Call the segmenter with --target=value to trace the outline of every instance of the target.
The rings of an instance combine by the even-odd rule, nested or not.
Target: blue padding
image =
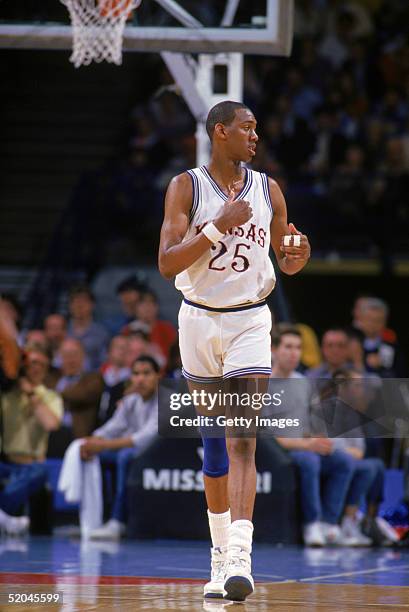
[[[202,436],[204,450],[203,469],[204,474],[209,477],[215,478],[223,476],[227,474],[229,469],[229,462],[225,437],[215,438],[210,438]]]

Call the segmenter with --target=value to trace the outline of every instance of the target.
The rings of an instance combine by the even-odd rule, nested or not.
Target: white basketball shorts
[[[271,333],[272,320],[269,308],[266,304],[244,310],[224,312],[214,312],[191,305],[183,301],[179,313],[179,336],[180,350],[184,377],[197,382],[215,382],[235,376],[242,376],[260,374],[271,375]]]

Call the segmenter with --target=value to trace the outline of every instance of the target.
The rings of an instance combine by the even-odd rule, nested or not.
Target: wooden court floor
[[[143,610],[151,612],[164,611],[192,611],[207,610],[215,612],[224,610],[242,612],[247,611],[302,612],[347,612],[360,611],[409,612],[409,587],[345,584],[302,584],[290,581],[283,583],[258,583],[254,594],[243,604],[220,601],[204,601],[202,595],[202,584],[179,583],[127,585],[71,584],[48,584],[1,585],[0,610],[17,612],[38,611],[60,611],[73,612],[77,610],[90,612],[97,611],[107,611],[133,612]],[[8,603],[6,603],[8,594],[55,593],[63,593],[63,604]]]

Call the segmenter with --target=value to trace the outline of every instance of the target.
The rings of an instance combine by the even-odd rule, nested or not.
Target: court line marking
[[[207,574],[209,571],[208,567],[202,569],[200,568],[185,567],[165,566],[158,566],[157,569],[167,571],[171,570],[175,571],[175,570],[183,572],[198,572]],[[282,575],[266,574],[255,572],[253,574],[254,577],[269,578],[277,578],[283,580],[287,579]]]
[[[188,567],[190,568],[185,567],[165,566],[158,566],[157,569],[160,570],[170,571],[193,572],[198,572],[206,574],[209,572],[209,568],[196,568]]]
[[[398,608],[402,608],[408,611],[408,604],[396,603],[388,603],[380,602],[382,603],[374,602],[371,603],[364,602],[360,603],[356,603],[352,609],[357,611],[362,610],[366,610],[369,608],[376,608],[380,607],[387,612],[389,609],[392,612]],[[272,602],[275,606],[283,604],[288,606],[289,605],[294,605],[298,606],[306,604],[311,604],[311,602],[297,600],[281,599],[274,599]],[[335,601],[325,600],[326,601],[314,602],[313,601],[313,605],[318,609],[324,606],[326,608],[322,608],[324,612],[328,610],[327,605],[331,606],[331,608],[339,605],[339,601]]]
[[[292,579],[286,579],[284,576],[280,575],[265,574],[256,572],[253,572],[253,577],[268,578],[275,578],[280,579],[280,580],[285,582],[290,581],[295,581]]]
[[[335,574],[331,574],[306,578],[301,578],[297,580],[300,582],[308,582],[316,580],[343,577],[353,576],[381,572],[389,572],[399,570],[405,570],[409,569],[409,565],[404,566],[387,566],[379,568],[375,568],[366,570],[362,570]],[[384,586],[389,586],[388,584]]]

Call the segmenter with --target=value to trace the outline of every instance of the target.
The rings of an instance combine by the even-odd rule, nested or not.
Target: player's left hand
[[[308,237],[298,230],[293,223],[289,223],[289,228],[291,235],[299,235],[301,238],[300,246],[284,246],[284,237],[281,238],[281,244],[280,249],[285,255],[288,260],[299,261],[306,261],[310,258],[311,252],[311,248],[308,239]]]

